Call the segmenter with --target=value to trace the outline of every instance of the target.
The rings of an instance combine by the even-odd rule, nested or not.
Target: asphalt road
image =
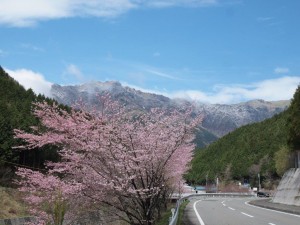
[[[252,198],[233,198],[229,199],[221,198],[208,198],[204,199],[199,198],[190,199],[190,202],[186,208],[183,219],[185,225],[300,225],[300,216],[271,210],[249,205],[248,206],[247,202],[254,199]]]

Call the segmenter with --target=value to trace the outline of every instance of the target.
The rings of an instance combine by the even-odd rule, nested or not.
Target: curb
[[[257,200],[249,201],[248,203],[251,205],[268,209],[279,211],[283,212],[288,213],[299,215],[300,215],[300,207],[292,205],[287,205],[276,203],[271,202],[271,199],[264,199],[262,200]],[[288,208],[283,208],[286,207]]]

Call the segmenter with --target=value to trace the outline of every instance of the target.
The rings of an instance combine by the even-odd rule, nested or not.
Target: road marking
[[[234,211],[236,209],[229,207],[228,208]]]
[[[289,213],[284,212],[271,209],[267,209],[267,208],[256,206],[249,204],[249,201],[245,202],[246,205],[256,208],[263,209],[269,211],[271,211],[279,213],[293,216],[298,217],[300,218],[300,215]]]
[[[223,204],[224,207],[226,207],[226,204]]]
[[[269,225],[275,225],[277,224],[269,223]]]
[[[254,218],[254,216],[247,214],[243,212],[241,212],[242,214],[252,218],[253,216]]]
[[[203,200],[200,200],[196,201],[193,205],[193,207],[199,222],[200,222],[200,225],[205,225],[197,210],[196,208],[196,204],[201,201]]]

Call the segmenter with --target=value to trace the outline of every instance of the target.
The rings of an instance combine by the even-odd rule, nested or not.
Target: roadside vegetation
[[[186,207],[189,203],[189,200],[184,201],[181,205],[180,205],[178,218],[177,225],[185,225],[185,222],[184,224],[183,219],[184,211]]]
[[[172,215],[171,210],[171,209],[176,207],[176,203],[169,203],[168,206],[167,210],[166,210],[162,213],[161,218],[155,225],[165,225],[169,224],[169,220]],[[177,225],[184,225],[183,221],[183,217],[184,211],[189,202],[190,201],[186,200],[180,205],[179,210]]]
[[[28,216],[27,206],[25,204],[22,200],[20,194],[17,190],[10,188],[0,187],[0,200],[1,198],[0,205],[0,219],[4,219],[11,218]]]
[[[176,203],[170,203],[167,205],[167,209],[163,210],[161,213],[161,218],[154,224],[157,225],[165,225],[169,224],[169,220],[172,215],[171,210],[171,209],[176,207]]]

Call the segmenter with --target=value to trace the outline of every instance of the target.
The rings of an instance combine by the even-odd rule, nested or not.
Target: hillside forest
[[[204,148],[197,149],[191,163],[191,167],[189,171],[185,176],[189,183],[194,184],[204,184],[207,182],[215,184],[217,178],[222,182],[226,184],[231,182],[236,181],[253,186],[258,186],[258,176],[260,176],[263,187],[271,189],[275,187],[281,177],[287,169],[294,166],[294,153],[300,146],[300,122],[299,118],[300,112],[300,88],[298,87],[292,100],[289,108],[271,118],[261,122],[247,125],[239,128],[216,141],[208,146]]]
[[[40,123],[38,119],[32,114],[33,104],[35,102],[41,102],[45,101],[52,104],[55,101],[42,95],[37,95],[30,89],[26,90],[17,82],[13,79],[0,67],[0,186],[12,186],[11,180],[14,175],[14,168],[17,166],[21,166],[31,168],[43,169],[45,160],[58,161],[57,148],[52,146],[48,146],[32,151],[22,151],[14,149],[14,147],[24,144],[19,140],[14,138],[14,129],[21,129],[29,132],[31,126],[38,126]],[[68,107],[61,105],[59,106],[63,108],[68,109]]]

